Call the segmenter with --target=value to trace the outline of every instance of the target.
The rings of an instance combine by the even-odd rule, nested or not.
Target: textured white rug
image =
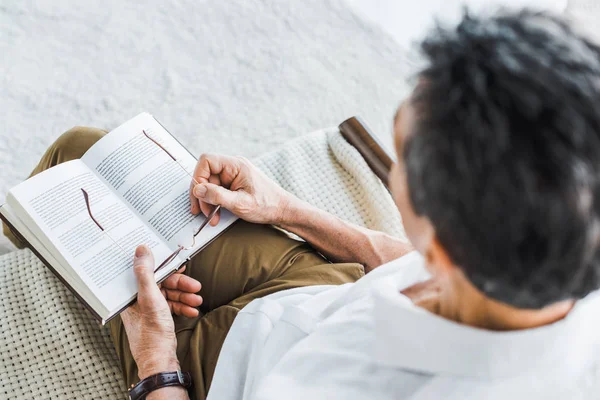
[[[0,202],[8,190],[27,176],[44,151],[59,134],[75,125],[85,125],[111,129],[142,111],[151,112],[193,152],[220,152],[254,157],[303,133],[339,123],[358,112],[376,131],[389,135],[393,111],[406,92],[407,63],[397,45],[378,28],[365,24],[350,11],[342,0],[305,0],[301,1],[249,0],[209,1],[183,0],[175,2],[152,1],[138,2],[118,0],[95,1],[57,0],[48,1],[10,0],[0,5],[0,110]],[[0,241],[0,254],[10,249],[3,237]]]

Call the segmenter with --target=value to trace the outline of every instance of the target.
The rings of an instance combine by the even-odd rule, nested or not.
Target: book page
[[[8,203],[13,207],[19,207],[39,228],[55,248],[58,254],[77,274],[89,288],[110,311],[121,306],[137,293],[137,285],[133,270],[133,257],[135,249],[139,244],[147,244],[153,251],[157,262],[166,259],[172,252],[164,242],[134,213],[80,160],[74,160],[54,167],[18,185],[9,192]],[[82,189],[87,191],[92,219],[88,211]],[[168,268],[164,268],[157,276],[157,281],[164,274],[168,272]]]
[[[193,234],[205,219],[203,215],[193,215],[190,209],[189,192],[196,159],[149,114],[143,113],[112,131],[92,147],[81,159],[123,199],[174,251],[178,246],[191,247],[195,241],[194,250],[202,246],[237,219],[231,214],[223,209],[220,224],[216,227],[207,226],[194,241]]]

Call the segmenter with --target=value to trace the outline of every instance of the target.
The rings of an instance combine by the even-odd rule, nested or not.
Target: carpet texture
[[[149,1],[6,0],[0,3],[0,109],[4,112],[0,122],[0,203],[10,188],[25,179],[45,150],[61,133],[78,124],[112,129],[142,111],[151,112],[194,153],[216,152],[254,157],[276,147],[302,133],[337,124],[351,115],[360,114],[388,146],[393,110],[408,92],[408,82],[417,63],[412,52],[401,46],[379,28],[380,22],[371,18],[364,23],[361,9],[351,7],[343,0],[305,0],[301,1],[251,0],[210,1],[179,0],[171,2]],[[585,31],[599,38],[600,7],[596,0],[569,0],[566,11]],[[0,235],[0,255],[14,248]],[[410,4],[405,13],[419,15],[421,4]],[[444,4],[457,3],[464,0],[448,0]]]
[[[195,0],[134,2],[118,0],[94,1],[56,0],[48,1],[10,0],[0,5],[0,53],[4,57],[0,67],[0,108],[4,112],[0,122],[0,202],[11,187],[25,179],[45,150],[61,133],[76,125],[81,125],[112,129],[142,111],[151,112],[194,153],[215,152],[255,157],[303,133],[334,125],[358,113],[378,132],[388,138],[394,109],[407,92],[406,81],[408,64],[397,45],[377,28],[362,22],[339,0],[309,0],[285,2],[266,0],[199,1]],[[0,244],[0,254],[11,249],[4,239]]]

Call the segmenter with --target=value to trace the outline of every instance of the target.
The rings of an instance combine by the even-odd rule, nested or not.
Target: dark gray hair
[[[521,308],[540,308],[560,300],[581,298],[600,286],[600,48],[576,33],[564,20],[543,14],[525,11],[478,18],[466,14],[455,29],[438,28],[420,45],[428,63],[420,74],[421,82],[413,95],[412,102],[418,115],[415,130],[405,144],[404,154],[411,200],[416,212],[431,219],[439,241],[476,287],[492,298]]]

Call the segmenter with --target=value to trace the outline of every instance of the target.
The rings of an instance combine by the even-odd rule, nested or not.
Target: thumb
[[[220,205],[228,209],[234,209],[240,195],[239,193],[230,190],[218,185],[210,183],[201,183],[203,184],[196,185],[194,189],[194,195],[200,200],[209,204],[216,205]]]
[[[154,276],[154,258],[150,249],[146,245],[141,245],[136,248],[133,265],[134,273],[138,282],[138,296],[145,296],[152,295],[154,291],[158,292],[160,291],[156,283]]]

